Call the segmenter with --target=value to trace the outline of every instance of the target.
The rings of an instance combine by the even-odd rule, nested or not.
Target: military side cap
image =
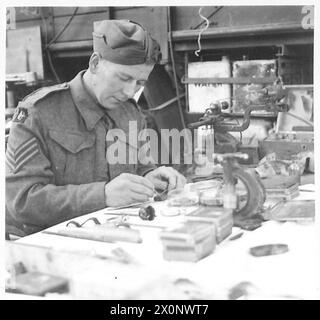
[[[103,58],[113,63],[127,65],[144,64],[151,64],[158,63],[161,58],[160,46],[142,26],[137,23],[127,20],[103,20],[94,22],[93,41],[93,47],[94,51],[100,53]]]

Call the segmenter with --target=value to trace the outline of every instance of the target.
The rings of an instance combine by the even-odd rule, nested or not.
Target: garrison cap
[[[161,58],[161,53],[159,44],[151,36],[140,24],[127,20],[103,20],[94,22],[93,41],[93,47],[94,51],[100,53],[103,58],[113,63],[127,65],[144,64],[151,64],[158,63]]]

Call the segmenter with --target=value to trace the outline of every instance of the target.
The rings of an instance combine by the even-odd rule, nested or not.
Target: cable
[[[183,126],[183,128],[187,128],[186,127],[184,116],[182,109],[179,90],[175,63],[173,51],[172,38],[171,22],[170,13],[170,7],[167,7],[168,14],[168,18],[169,36],[169,42],[170,52],[173,70],[174,76],[175,85],[176,89],[176,94],[178,103],[179,111],[181,119]]]
[[[79,8],[80,7],[76,7],[76,8],[66,24],[60,31],[56,36],[54,36],[46,46],[46,48],[47,50],[50,46],[52,44],[60,37],[70,24],[71,23]]]
[[[178,99],[179,98],[175,97],[171,99],[154,108],[150,109],[150,110],[154,111],[158,111],[163,109],[164,108],[165,108],[178,100]],[[180,98],[182,98],[186,95],[184,94],[182,94],[181,93]]]
[[[210,14],[206,19],[209,19],[213,16],[223,8],[223,6],[220,6],[220,7]],[[204,22],[203,20],[202,22],[197,25],[198,26],[192,27],[190,28],[192,29],[196,29],[200,27]]]
[[[48,60],[50,68],[55,78],[58,83],[61,83],[61,81],[55,69],[53,64],[51,55],[49,50],[47,47],[48,34],[47,29],[47,24],[46,20],[43,16],[41,11],[40,10],[40,15],[44,25],[45,33],[45,42],[44,49],[46,53]]]
[[[173,49],[172,40],[172,31],[171,22],[170,11],[170,7],[167,7],[168,21],[168,25],[169,43],[170,53],[172,64],[173,71],[175,84],[177,101],[178,103],[178,107],[183,129],[187,129],[186,125],[183,112],[180,97],[181,99],[178,85],[178,81],[176,71]],[[185,140],[187,144],[187,148],[189,154],[193,152],[192,145],[192,141],[189,140],[189,136],[185,135],[186,139]],[[186,153],[186,150],[184,150],[184,153]]]
[[[49,64],[52,71],[55,77],[57,82],[60,83],[61,83],[61,80],[57,73],[52,61],[52,59],[50,51],[46,49],[46,52]]]
[[[60,77],[58,75],[54,66],[49,48],[63,33],[71,23],[79,8],[80,7],[76,7],[76,8],[66,24],[60,31],[57,35],[53,37],[49,43],[48,43],[47,23],[41,12],[41,17],[44,24],[45,30],[45,44],[44,49],[45,49],[49,64],[52,72],[58,83],[61,83]]]
[[[199,16],[203,19],[205,20],[206,24],[206,25],[204,28],[203,27],[199,33],[197,43],[198,41],[198,50],[195,51],[195,54],[198,58],[199,56],[200,51],[201,53],[201,36],[204,31],[208,29],[209,25],[210,24],[208,19],[201,14],[202,7],[200,7],[199,10]]]
[[[240,137],[240,142],[242,145],[242,139],[243,135],[242,137],[242,133],[243,132],[239,131]],[[238,122],[236,123],[240,126],[239,120],[237,118],[233,118]]]

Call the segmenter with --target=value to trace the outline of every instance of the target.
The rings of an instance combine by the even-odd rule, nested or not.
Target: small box
[[[179,261],[186,261],[195,262],[200,260],[211,254],[214,251],[216,243],[214,234],[211,234],[195,245],[193,246],[174,245],[173,243],[167,243],[163,242],[163,256],[165,260],[172,261],[170,260]]]
[[[212,233],[214,233],[214,229],[212,225],[202,221],[187,221],[182,224],[178,226],[171,228],[166,229],[161,232],[160,235],[161,240],[180,240],[190,245],[193,245],[205,238]]]
[[[216,239],[217,243],[219,243],[232,233],[233,221],[233,214],[232,209],[227,209],[220,207],[212,207],[206,206],[208,207],[201,207],[190,213],[185,216],[186,221],[201,221],[206,222],[212,224],[215,228]]]
[[[298,196],[299,194],[299,184],[298,180],[296,176],[283,176],[279,175],[274,177],[261,180],[265,188],[266,192],[266,197],[269,198],[275,198],[285,200],[290,200]]]
[[[162,231],[160,234],[160,239],[162,240],[163,248],[163,255],[165,260],[188,261],[197,261],[212,253],[216,244],[216,237],[215,228],[213,224],[203,221],[185,221],[184,223],[176,227]]]

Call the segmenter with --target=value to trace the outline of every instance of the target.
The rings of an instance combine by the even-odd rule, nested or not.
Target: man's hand
[[[154,192],[154,186],[149,180],[144,177],[128,173],[123,173],[118,176],[105,185],[106,206],[114,207],[119,206],[123,206],[138,202],[144,202],[149,200],[149,198],[153,196]]]
[[[186,182],[186,178],[176,170],[171,167],[162,166],[152,171],[145,175],[145,177],[153,183],[155,188],[161,190],[165,190],[167,187],[168,191],[175,189],[183,188]]]

